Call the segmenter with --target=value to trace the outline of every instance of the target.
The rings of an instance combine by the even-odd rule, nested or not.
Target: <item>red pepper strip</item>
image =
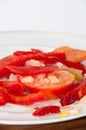
[[[22,60],[22,59],[21,55],[20,57],[13,55],[8,55],[10,56],[5,57],[0,60],[0,78],[5,77],[5,76],[8,77],[10,73],[10,72],[6,67],[7,65],[11,66],[9,65],[21,66],[19,65],[24,65],[24,64],[26,60],[26,56],[25,59]]]
[[[6,89],[2,87],[0,87],[0,106],[3,105],[5,105],[8,101],[9,103],[9,97]]]
[[[13,95],[9,94],[10,98],[10,102],[16,104],[24,105],[28,105],[33,104],[33,103],[47,100],[47,98],[44,93],[40,91],[41,92],[35,93],[31,93],[26,95],[18,96]]]
[[[10,71],[5,67],[7,66],[11,66],[9,65],[13,66],[11,65],[16,66],[23,66],[27,60],[34,59],[44,62],[46,64],[50,64],[60,61],[65,60],[65,54],[63,53],[46,53],[40,52],[42,53],[38,53],[32,54],[33,53],[21,55],[17,56],[18,55],[12,55],[5,57],[0,60],[0,78],[5,77],[5,76],[8,77],[10,73]]]
[[[6,67],[7,65],[11,66],[10,65],[16,66],[20,66],[24,65],[25,61],[31,59],[35,58],[33,57],[38,57],[38,55],[35,56],[34,54],[30,54],[26,55],[21,55],[23,56],[19,55],[21,56],[11,55],[7,56],[1,59],[0,60],[0,78],[5,77],[5,76],[8,77],[10,73],[10,72]]]
[[[0,81],[0,86],[6,88],[7,90],[10,94],[19,95],[23,95],[25,90],[25,86],[18,81]]]
[[[33,48],[31,48],[31,51],[15,51],[13,54],[17,56],[26,55],[30,54],[34,54],[43,53],[43,54],[45,53],[41,51],[41,50]]]
[[[80,100],[85,94],[86,96],[86,79],[82,79],[84,80],[81,80],[79,84],[76,84],[76,87],[74,86],[75,87],[64,94],[60,96],[60,98],[62,106],[68,105],[73,103],[78,100]]]
[[[48,53],[44,54],[44,55],[40,53],[41,54],[37,57],[35,58],[40,61],[41,61],[46,64],[50,64],[58,62],[62,62],[62,61],[66,60],[65,54],[63,53]]]
[[[33,54],[33,55],[38,54],[36,52],[26,51],[15,51],[13,54],[16,56],[28,55]]]
[[[45,106],[40,108],[39,108],[34,112],[33,113],[34,116],[43,116],[50,113],[59,113],[60,111],[60,107],[58,106]]]
[[[31,47],[31,52],[36,53],[46,53],[38,49],[32,48]]]
[[[5,57],[0,60],[0,77],[8,76],[10,73],[10,71],[5,68],[5,66],[10,64],[10,62],[12,62],[14,58],[11,54],[10,56]]]
[[[84,66],[79,63],[75,63],[70,61],[64,60],[63,59],[62,63],[67,66],[70,67],[72,67],[83,71],[83,73],[86,73],[86,68],[85,70]]]
[[[33,52],[27,51],[15,51],[13,54],[17,56],[26,55],[31,54],[35,54]]]
[[[34,57],[34,54],[31,54],[27,55],[18,56],[14,55],[10,55],[5,57],[0,60],[0,78],[4,77],[8,77],[10,73],[10,71],[5,67],[9,65],[10,66],[11,65],[16,66],[20,66],[24,65],[25,61],[31,59],[35,58]],[[38,55],[35,56],[38,57]]]
[[[24,76],[29,76],[29,75],[33,76],[39,74],[46,73],[44,74],[51,73],[57,70],[59,68],[56,66],[38,66],[40,67],[36,66],[37,67],[33,66],[27,66],[21,67],[11,66],[7,66],[5,67],[13,73],[18,74]]]
[[[50,64],[58,62],[61,62],[62,60],[66,60],[65,54],[63,53],[40,53],[32,54],[28,53],[30,54],[18,54],[19,56],[18,57],[20,61],[20,63],[24,64],[25,62],[26,61],[32,59],[38,60],[46,64]],[[21,53],[23,52],[19,52],[17,53]]]

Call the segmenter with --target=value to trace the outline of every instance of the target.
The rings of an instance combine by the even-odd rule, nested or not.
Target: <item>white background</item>
[[[32,30],[47,31],[63,33],[76,35],[86,37],[86,0],[0,0],[0,31],[5,30]]]

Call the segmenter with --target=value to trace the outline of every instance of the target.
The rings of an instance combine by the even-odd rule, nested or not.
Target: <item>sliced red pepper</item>
[[[10,66],[11,65],[16,66],[20,66],[24,65],[25,61],[34,57],[34,55],[30,54],[32,55],[26,55],[20,56],[10,55],[5,57],[0,60],[0,78],[4,77],[8,77],[10,73],[10,71],[5,67],[9,65]]]
[[[41,50],[35,48],[31,48],[31,52],[36,53],[46,53]]]
[[[32,48],[31,47],[31,51],[19,51],[19,50],[14,52],[13,54],[17,56],[25,55],[32,54],[44,53],[44,52],[38,49]]]
[[[2,77],[6,76],[10,74],[10,71],[5,68],[5,66],[10,64],[10,62],[12,62],[14,58],[15,57],[11,55],[9,56],[8,56],[4,58],[3,57],[0,61],[0,77]]]
[[[62,63],[67,66],[70,67],[75,68],[81,70],[82,70],[83,73],[86,73],[86,70],[84,66],[79,63],[75,63],[70,61],[64,60],[63,59]]]
[[[22,94],[20,93],[21,91],[21,89],[17,88],[22,86],[16,86],[20,84],[17,84],[17,83],[13,81],[14,82],[7,82],[9,81],[6,82],[2,81],[4,82],[0,82],[0,84],[1,86],[2,84],[2,88],[0,85],[0,100],[0,105],[3,105],[7,103],[8,102],[15,104],[25,105],[29,105],[35,103],[36,102],[43,101],[47,100],[47,99],[46,95],[42,92],[41,91],[37,93]]]
[[[3,105],[4,105],[9,102],[9,97],[6,89],[2,87],[0,87],[0,106]]]
[[[41,92],[35,93],[30,93],[26,95],[18,96],[13,95],[9,94],[10,98],[10,102],[16,104],[24,105],[28,105],[33,104],[33,103],[47,100],[47,98],[44,93],[40,91]]]
[[[28,55],[24,55],[22,56],[10,55],[5,57],[0,60],[0,78],[4,77],[8,77],[10,73],[10,72],[6,67],[7,65],[11,66],[10,65],[16,66],[20,66],[24,65],[25,61],[29,59],[31,59],[35,56],[32,54]]]
[[[46,64],[50,64],[58,62],[61,62],[62,60],[66,60],[66,58],[65,53],[59,53],[51,52],[47,53],[43,52],[40,52],[37,50],[33,50],[33,52],[19,51],[18,51],[13,54],[20,57],[22,61],[20,62],[24,62],[28,60],[33,59],[41,61]],[[37,51],[39,52],[35,52],[36,51]]]
[[[32,59],[35,59],[41,61],[46,64],[53,64],[57,62],[60,62],[69,67],[71,67],[82,70],[84,74],[85,72],[86,74],[86,70],[84,66],[79,63],[75,63],[71,61],[66,60],[66,58],[65,53],[56,53],[52,52],[54,53],[51,52],[47,53],[40,53],[33,55],[35,54],[23,55],[24,56],[20,57],[21,59],[21,63],[23,63],[24,65],[25,61]]]
[[[37,60],[41,61],[46,64],[52,64],[58,62],[60,62],[66,60],[66,58],[65,53],[54,53],[50,52],[48,53],[43,53],[45,54],[41,53],[40,53],[38,57],[34,58]]]
[[[46,115],[50,113],[54,114],[55,113],[59,113],[60,111],[60,107],[58,106],[46,106],[39,108],[34,112],[33,113],[34,116],[42,116]]]
[[[24,76],[32,75],[30,76],[32,76],[44,73],[48,74],[46,73],[51,73],[57,70],[59,68],[56,66],[38,66],[40,67],[36,66],[26,66],[22,67],[10,66],[5,67],[13,73],[18,74]]]
[[[17,56],[27,55],[32,54],[36,54],[34,52],[28,51],[15,51],[13,54]]]
[[[18,56],[30,54],[34,54],[34,53],[27,51],[18,51],[14,52],[14,55]]]
[[[9,65],[10,67],[10,65],[13,66],[11,65],[16,66],[23,66],[27,60],[34,59],[44,62],[46,64],[51,64],[56,62],[61,61],[65,59],[65,54],[63,53],[48,53],[38,52],[38,53],[34,51],[39,51],[37,50],[33,50],[31,53],[27,52],[20,52],[22,51],[18,52],[18,53],[18,54],[14,55],[15,54],[7,56],[1,59],[0,62],[0,78],[4,77],[8,77],[10,73],[10,71],[5,67]],[[16,53],[17,53],[17,52],[14,52]]]
[[[12,65],[17,66],[24,65],[24,60],[22,60],[22,57],[18,57],[13,55],[8,55],[10,56],[5,57],[0,60],[0,78],[5,77],[5,76],[8,77],[10,73],[10,72],[6,67],[8,64],[9,66]]]
[[[76,88],[74,85],[74,88],[64,94],[60,96],[61,103],[63,106],[71,104],[78,100],[80,100],[85,94],[86,96],[86,79],[83,79],[82,82],[81,80],[79,84],[76,84]]]
[[[25,87],[25,86],[18,81],[0,81],[0,86],[6,88],[9,93],[15,95],[23,95],[26,88]]]

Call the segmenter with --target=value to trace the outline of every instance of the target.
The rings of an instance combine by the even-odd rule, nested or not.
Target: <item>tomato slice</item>
[[[20,75],[19,79],[26,87],[27,85],[28,90],[31,92],[36,92],[41,91],[45,93],[47,95],[48,99],[54,99],[60,96],[60,94],[64,93],[69,89],[71,88],[75,80],[75,76],[71,73],[65,70],[59,70],[54,72],[50,74],[49,74],[42,78],[41,75],[39,75],[35,76],[33,81],[31,81],[33,82],[29,81],[29,77],[26,76],[26,80],[25,81],[25,77],[21,77]]]

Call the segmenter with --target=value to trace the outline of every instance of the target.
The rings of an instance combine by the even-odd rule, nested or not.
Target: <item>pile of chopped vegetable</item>
[[[7,103],[17,104],[22,105],[28,105],[32,104],[36,102],[45,101],[53,99],[59,99],[59,102],[60,100],[62,106],[70,105],[71,104],[79,100],[86,95],[86,67],[84,63],[82,62],[86,60],[86,52],[85,50],[81,50],[64,46],[65,47],[61,47],[49,52],[45,52],[41,50],[37,49],[32,49],[29,51],[16,51],[12,54],[0,59],[0,105],[4,105]],[[56,106],[47,106],[35,111],[33,115],[42,115],[50,112],[52,113],[56,113],[60,112],[60,108]]]

